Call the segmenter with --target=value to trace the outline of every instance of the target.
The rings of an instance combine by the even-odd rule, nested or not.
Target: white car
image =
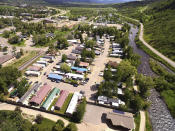
[[[104,73],[102,71],[101,73],[100,71],[99,76],[103,77]]]

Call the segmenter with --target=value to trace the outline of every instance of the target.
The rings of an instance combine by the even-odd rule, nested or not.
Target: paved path
[[[123,17],[128,18],[137,22],[139,22],[141,27],[139,38],[141,42],[142,40],[142,43],[150,49],[150,50],[163,59],[168,63],[175,68],[175,62],[170,59],[162,54],[154,48],[147,43],[144,39],[143,37],[144,33],[144,27],[142,23],[140,23],[141,22],[137,20],[129,17],[118,14],[119,16]]]
[[[37,116],[39,114],[40,114],[44,117],[49,119],[55,121],[55,122],[59,119],[63,120],[66,125],[68,124],[68,121],[63,118],[59,116],[43,112],[30,109],[22,107],[19,108],[21,109],[23,113],[30,115]],[[15,110],[16,106],[14,105],[4,103],[0,103],[0,110],[13,110],[11,111]]]
[[[23,70],[29,66],[30,65],[41,56],[45,54],[45,52],[44,51],[40,51],[38,54],[38,55],[35,56],[28,61],[18,68],[18,70],[22,71]]]
[[[142,23],[140,23],[141,27],[139,38],[141,42],[142,40],[142,43],[150,49],[150,50],[163,59],[168,63],[175,68],[175,62],[171,60],[167,57],[162,54],[151,46],[145,41],[143,37],[144,31],[144,27]]]
[[[145,112],[144,111],[140,111],[140,124],[139,131],[144,131],[145,129],[145,120],[146,122],[145,116]]]

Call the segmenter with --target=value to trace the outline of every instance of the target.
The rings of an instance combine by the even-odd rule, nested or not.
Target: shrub
[[[78,129],[75,123],[69,123],[65,129],[63,130],[66,131],[78,131]]]
[[[84,98],[80,104],[78,106],[76,112],[73,113],[73,119],[72,117],[73,121],[80,123],[83,118],[84,115],[86,110],[86,98]]]
[[[43,122],[43,117],[40,113],[38,116],[37,114],[35,121],[37,124],[41,124],[42,120]]]

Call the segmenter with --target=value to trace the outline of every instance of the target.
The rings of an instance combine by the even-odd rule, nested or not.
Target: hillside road
[[[142,23],[140,23],[141,27],[141,28],[139,36],[140,42],[141,40],[143,44],[147,47],[153,52],[164,60],[168,63],[175,68],[175,62],[170,59],[162,54],[151,46],[145,41],[143,37],[144,31],[144,27]]]

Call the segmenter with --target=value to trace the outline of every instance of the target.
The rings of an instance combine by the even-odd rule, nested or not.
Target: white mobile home
[[[78,100],[80,96],[80,93],[76,92],[73,94],[73,96],[70,102],[66,111],[67,114],[71,114],[71,116],[76,109],[76,105],[77,107]]]
[[[40,60],[35,63],[41,64],[45,64],[43,65],[47,66],[48,62],[41,60]]]
[[[36,63],[32,64],[35,66],[42,67],[42,68],[47,67],[43,64]]]
[[[84,75],[76,74],[71,73],[67,73],[66,76],[69,78],[77,79],[82,80],[84,79]]]
[[[40,72],[34,71],[27,71],[24,73],[28,76],[37,76],[37,77],[41,75]]]
[[[123,55],[119,54],[110,54],[111,57],[121,57]]]

